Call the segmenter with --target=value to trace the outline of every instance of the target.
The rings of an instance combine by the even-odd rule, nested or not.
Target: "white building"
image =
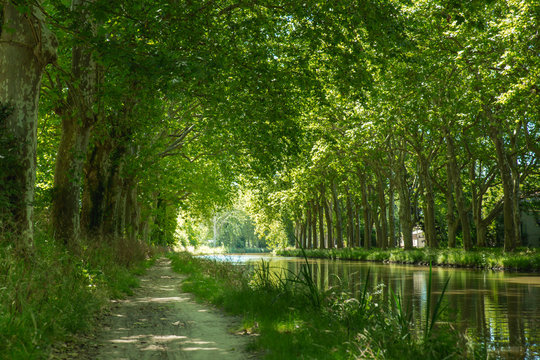
[[[426,246],[426,243],[425,234],[422,229],[418,226],[413,227],[412,238],[412,243],[413,247],[418,248],[422,248]],[[404,248],[404,244],[403,235],[400,240],[400,247]]]

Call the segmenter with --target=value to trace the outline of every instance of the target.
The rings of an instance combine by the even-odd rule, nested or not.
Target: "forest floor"
[[[246,348],[250,340],[249,336],[240,334],[241,324],[238,318],[227,316],[209,305],[197,303],[192,295],[181,290],[181,284],[184,277],[172,271],[169,259],[161,258],[140,278],[141,286],[135,290],[134,295],[122,300],[115,300],[109,313],[101,319],[101,328],[94,334],[75,344],[65,344],[54,350],[50,359],[68,359],[72,358],[109,360],[134,359],[251,359],[257,358],[257,354],[246,352]]]

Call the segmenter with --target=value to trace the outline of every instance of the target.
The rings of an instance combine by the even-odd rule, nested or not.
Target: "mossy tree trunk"
[[[39,6],[27,4],[25,11],[15,6],[12,1],[0,1],[0,164],[0,200],[2,204],[0,227],[5,226],[13,235],[15,246],[23,253],[30,252],[33,245],[33,207],[36,172],[36,157],[38,106],[41,80],[43,71],[46,65],[56,60],[57,41],[53,34],[46,28]]]
[[[97,120],[98,116],[97,106],[98,100],[97,94],[101,76],[94,53],[88,44],[81,43],[73,47],[72,52],[71,74],[72,78],[68,93],[67,103],[62,111],[62,134],[56,160],[53,201],[52,220],[55,231],[55,239],[71,247],[76,247],[76,243],[80,234],[80,210],[83,170],[86,157],[92,128]],[[86,7],[89,3],[82,0],[72,0],[72,10],[78,14],[82,28],[88,29],[88,33],[93,33],[94,23]]]

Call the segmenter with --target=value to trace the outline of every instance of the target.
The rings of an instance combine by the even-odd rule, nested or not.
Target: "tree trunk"
[[[320,236],[319,243],[319,248],[322,249],[326,248],[325,244],[324,225],[324,206],[323,202],[324,200],[321,193],[321,196],[317,202],[318,215],[319,223],[319,232]]]
[[[327,248],[333,249],[335,247],[333,235],[333,228],[332,213],[329,202],[327,201],[324,192],[322,196],[323,201],[326,220],[327,228]]]
[[[312,238],[313,240],[312,233],[313,228],[312,224],[311,207],[309,203],[307,205],[307,216],[306,214],[307,220],[307,242],[306,247],[307,249],[311,249],[312,247]]]
[[[317,225],[318,222],[317,219],[318,212],[316,199],[311,202],[312,210],[312,224],[313,230],[312,228],[313,239],[312,248],[314,249],[318,248],[318,242]]]
[[[108,178],[105,195],[105,203],[103,227],[102,233],[105,240],[111,241],[115,239],[120,235],[119,230],[119,226],[121,221],[122,209],[124,203],[122,198],[123,182],[121,174],[121,164],[113,164]],[[163,199],[158,198],[158,209],[161,205],[165,207]]]
[[[424,198],[424,215],[425,233],[426,241],[429,247],[434,248],[438,247],[436,236],[435,217],[435,205],[433,185],[429,171],[429,164],[427,159],[419,154],[420,161],[421,167],[421,175],[423,180]]]
[[[457,163],[453,138],[450,135],[448,129],[445,129],[445,134],[447,145],[447,160],[449,164],[449,169],[450,171],[448,175],[451,177],[454,192],[456,196],[455,203],[462,227],[463,240],[464,250],[471,250],[472,246],[470,223],[465,202],[465,198],[463,192],[461,178]]]
[[[360,212],[360,205],[357,203],[355,203],[355,210],[354,208],[355,216],[355,237],[354,246],[357,247],[361,247],[361,235]]]
[[[414,224],[412,220],[411,212],[411,208],[410,193],[407,181],[407,173],[403,163],[399,165],[398,172],[396,175],[397,181],[400,204],[399,209],[399,216],[404,246],[404,250],[408,250],[413,248],[412,237],[412,232]]]
[[[111,145],[109,140],[96,143],[87,161],[85,168],[84,189],[82,201],[81,222],[82,233],[85,237],[90,238],[101,239],[102,235],[106,197],[106,189],[111,165],[110,160]]]
[[[513,190],[513,218],[515,243],[515,247],[521,246],[521,224],[520,201],[521,194],[520,189],[520,179],[519,166],[517,154],[518,153],[517,144],[517,138],[521,127],[521,123],[518,123],[516,131],[512,135],[510,145],[511,143],[511,150],[509,155],[507,156],[511,171]]]
[[[346,186],[346,191],[347,201],[346,199],[347,213],[347,247],[354,247],[355,230],[354,215],[353,204],[350,192],[348,186]]]
[[[503,140],[496,123],[490,127],[490,136],[495,146],[496,152],[496,156],[499,169],[501,175],[503,191],[503,195],[504,239],[504,252],[510,252],[514,250],[516,245],[516,236],[514,212],[514,198],[515,194],[514,183],[512,177],[512,170],[507,158]]]
[[[79,237],[80,227],[80,198],[83,168],[85,158],[88,146],[90,133],[90,128],[81,126],[78,124],[76,119],[72,119],[62,118],[63,129],[59,149],[57,155],[57,160],[55,170],[52,214],[53,226],[55,234],[55,239],[62,242],[66,245],[75,246],[76,241]]]
[[[380,214],[378,217],[377,214],[373,214],[372,218],[376,220],[374,220],[376,235],[376,239],[377,247],[381,249],[383,248],[383,240],[381,223],[381,219]]]
[[[363,215],[364,225],[364,248],[369,249],[371,245],[371,227],[370,210],[368,198],[367,187],[365,175],[359,172],[359,177],[361,184],[361,199]]]
[[[63,110],[62,119],[62,134],[56,160],[56,165],[54,183],[53,206],[52,217],[56,240],[60,241],[67,245],[74,246],[79,236],[80,224],[80,197],[84,163],[86,158],[91,130],[98,116],[94,111],[97,101],[97,91],[99,74],[97,64],[88,45],[84,44],[78,44],[73,47],[72,56],[71,73],[77,86],[69,87],[67,105]],[[85,7],[92,1],[72,0],[72,9],[80,12],[81,26],[92,28],[92,21]]]
[[[455,209],[455,205],[453,193],[453,186],[452,177],[450,174],[451,170],[449,161],[448,160],[446,165],[447,169],[447,188],[445,192],[447,207],[446,216],[447,228],[448,248],[456,248],[456,239],[457,223],[454,211]]]
[[[378,172],[377,177],[377,188],[378,188],[377,192],[380,214],[379,212],[380,222],[380,247],[386,250],[388,241],[387,238],[387,221],[385,191],[385,183],[384,185],[382,174]]]
[[[343,248],[343,238],[342,215],[340,203],[338,196],[337,187],[334,180],[332,180],[332,193],[334,204],[334,208],[336,216],[336,232],[337,248]]]
[[[0,6],[0,157],[0,225],[5,224],[14,233],[15,247],[23,254],[32,252],[33,244],[33,209],[36,163],[37,129],[39,95],[42,74],[46,65],[56,60],[57,40],[44,24],[43,15],[37,6],[29,5],[29,13],[25,14],[19,12],[11,1],[3,1]]]
[[[306,223],[303,221],[301,225],[301,230],[300,247],[301,247],[305,249],[307,247],[306,234]]]
[[[394,248],[396,245],[395,231],[395,227],[394,198],[394,188],[393,181],[390,181],[389,192],[389,248]]]
[[[128,181],[129,187],[129,191],[126,203],[126,216],[127,222],[126,229],[126,233],[128,237],[132,242],[136,242],[138,239],[140,227],[140,221],[141,217],[140,208],[139,204],[137,200],[137,184],[132,180]]]

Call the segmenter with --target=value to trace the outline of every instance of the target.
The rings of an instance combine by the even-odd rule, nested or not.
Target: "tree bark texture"
[[[503,190],[503,200],[504,236],[504,252],[510,252],[514,250],[516,245],[516,234],[514,212],[515,211],[514,206],[515,205],[514,198],[515,194],[514,183],[512,176],[512,172],[511,165],[508,160],[503,140],[499,130],[497,124],[493,124],[490,129],[490,136],[495,146],[496,152],[496,157],[501,177]]]
[[[42,74],[46,65],[55,61],[57,44],[56,38],[45,26],[42,12],[34,5],[29,5],[27,13],[20,13],[11,1],[1,1],[0,6],[0,157],[2,163],[0,167],[0,201],[4,202],[0,213],[5,219],[0,218],[14,234],[15,244],[22,252],[32,249],[33,239],[33,227],[32,223],[36,164],[37,127],[39,94]]]
[[[319,242],[319,248],[322,249],[326,248],[325,242],[324,221],[324,207],[323,200],[322,196],[318,199],[317,204],[318,215],[319,225],[319,235],[320,233]]]
[[[366,181],[365,175],[359,172],[359,176],[361,188],[361,199],[363,215],[364,229],[364,245],[363,243],[365,249],[369,249],[371,245],[371,229],[370,208],[368,198],[367,186]]]
[[[342,212],[337,190],[337,186],[333,180],[332,182],[332,194],[334,203],[334,207],[336,218],[336,232],[337,248],[343,248],[343,237],[342,216]]]
[[[347,212],[347,247],[351,247],[350,248],[354,247],[355,229],[354,217],[353,202],[348,186],[346,186],[346,194],[347,198],[346,202]]]
[[[435,199],[433,185],[429,168],[429,160],[422,154],[418,154],[420,159],[421,171],[420,173],[423,181],[424,209],[424,228],[427,245],[432,248],[437,248],[438,246],[436,235],[435,214]]]
[[[394,198],[394,186],[393,181],[390,181],[389,190],[389,244],[389,248],[393,248],[396,246],[395,229],[395,216],[394,205],[395,207]]]
[[[412,230],[414,225],[411,214],[411,203],[409,187],[407,181],[407,173],[404,164],[400,164],[396,174],[399,197],[400,202],[399,211],[399,216],[404,246],[406,250],[412,249],[413,245],[412,240]]]
[[[333,221],[332,217],[331,204],[327,201],[324,193],[323,192],[322,196],[327,227],[327,247],[331,249],[335,247],[333,235]]]
[[[73,47],[72,54],[71,74],[74,82],[78,86],[71,86],[68,93],[67,103],[62,115],[62,134],[58,151],[55,171],[52,218],[55,231],[55,238],[67,245],[74,245],[80,234],[80,198],[84,163],[87,155],[91,130],[97,118],[97,114],[94,110],[97,100],[97,90],[100,76],[98,66],[88,45],[82,44]],[[88,13],[84,8],[86,2],[82,0],[72,0],[72,10],[80,12],[81,26],[92,28],[92,21]]]
[[[318,242],[317,225],[318,221],[317,220],[317,216],[318,212],[317,205],[315,200],[314,199],[311,203],[312,211],[312,227],[313,227],[312,231],[313,237],[312,248],[314,249],[318,248]]]
[[[447,228],[448,248],[456,248],[456,237],[457,227],[459,223],[456,219],[455,212],[455,203],[454,198],[453,183],[452,178],[450,174],[451,170],[449,161],[448,160],[446,165],[447,169],[447,188],[445,192],[446,201],[447,207],[446,216]]]
[[[387,235],[388,231],[387,220],[387,211],[385,195],[385,185],[384,180],[382,174],[378,173],[377,176],[377,192],[379,209],[380,225],[380,247],[386,250],[388,242]]]
[[[107,180],[111,165],[109,156],[111,151],[111,146],[110,141],[96,142],[87,160],[85,168],[84,185],[84,189],[82,201],[81,224],[83,235],[89,238],[101,239],[102,235],[102,227],[104,219]]]
[[[311,249],[312,247],[312,241],[313,237],[312,232],[313,228],[312,223],[311,208],[309,202],[307,205],[307,211],[306,215],[307,221],[307,240],[306,247],[307,249]]]
[[[447,146],[447,160],[449,164],[449,172],[448,176],[450,176],[456,198],[455,199],[455,203],[462,227],[463,245],[465,250],[470,250],[472,246],[470,223],[464,196],[460,173],[458,165],[457,165],[454,141],[448,130],[445,130],[445,135]]]

